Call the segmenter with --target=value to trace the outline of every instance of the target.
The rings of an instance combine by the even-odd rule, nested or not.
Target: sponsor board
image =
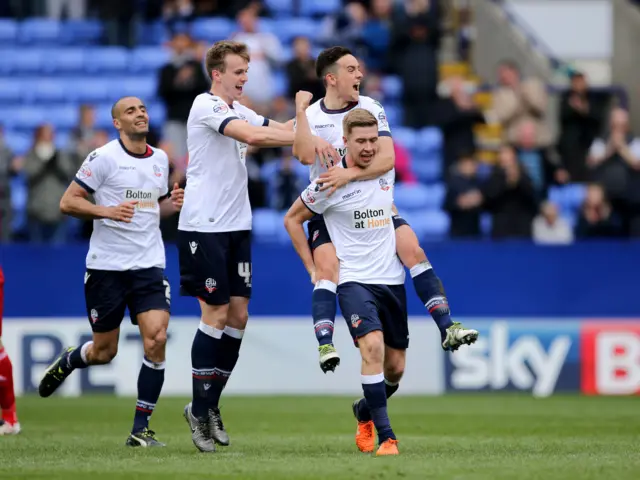
[[[468,347],[461,347],[456,353],[445,355],[445,373],[446,389],[451,391],[485,391],[510,390],[531,392],[534,396],[545,397],[559,391],[578,391],[580,384],[580,361],[579,322],[563,320],[472,322],[465,320],[465,325],[479,330],[480,336],[476,344]]]
[[[362,395],[359,352],[354,346],[343,319],[338,317],[334,338],[341,357],[341,364],[335,373],[323,374],[319,368],[317,346],[311,317],[263,317],[253,316],[250,321],[244,337],[239,360],[225,391],[229,394],[337,394]],[[64,347],[79,345],[91,338],[89,323],[85,318],[53,318],[5,318],[2,340],[13,361],[17,394],[35,391],[45,368]],[[138,331],[126,319],[122,325],[118,353],[112,364],[75,371],[60,388],[60,395],[73,396],[89,393],[110,393],[123,396],[135,396],[137,379],[143,353]],[[411,345],[408,351],[406,371],[398,394],[440,394],[443,390],[443,360],[438,331],[429,319],[413,317],[410,321]],[[197,317],[173,317],[168,332],[166,369],[163,395],[190,395],[192,390],[190,355],[192,341],[199,322]]]

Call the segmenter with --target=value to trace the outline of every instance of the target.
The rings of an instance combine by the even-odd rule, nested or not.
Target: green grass
[[[400,397],[390,400],[391,422],[400,441],[401,456],[394,458],[377,458],[357,452],[353,438],[355,426],[351,411],[351,398],[329,397],[226,397],[221,408],[233,444],[211,455],[196,452],[182,414],[185,399],[161,398],[151,425],[168,445],[165,449],[132,449],[124,447],[133,414],[134,400],[100,396],[75,399],[30,397],[19,399],[19,412],[24,431],[20,436],[0,438],[0,479],[196,479],[200,478],[269,479],[428,479],[637,479],[640,471],[640,420],[638,399],[566,396],[539,399],[515,395],[463,395],[440,397]]]

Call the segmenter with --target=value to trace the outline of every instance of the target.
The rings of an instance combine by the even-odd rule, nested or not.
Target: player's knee
[[[358,339],[358,343],[360,347],[361,354],[363,362],[371,366],[383,365],[384,353],[384,344],[382,332],[378,331],[373,331]]]
[[[229,312],[227,320],[227,326],[240,330],[244,330],[248,322],[248,310],[245,308],[231,308]]]
[[[201,320],[206,324],[219,330],[223,330],[227,323],[227,319],[229,314],[229,305],[208,305],[201,301],[201,309],[202,313]]]
[[[334,283],[338,283],[339,271],[339,261],[337,257],[338,256],[325,254],[320,256],[315,260],[316,272],[316,280],[328,280]]]
[[[420,245],[418,240],[414,233],[410,230],[405,230],[409,227],[402,227],[398,229],[396,237],[397,239],[397,248],[398,254],[402,262],[406,267],[411,268],[416,265],[427,260],[426,254]]]
[[[144,352],[146,357],[150,360],[156,362],[164,361],[164,354],[167,338],[166,328],[162,327],[154,331],[144,339]]]
[[[397,383],[401,380],[404,373],[405,366],[403,362],[396,362],[384,366],[384,376],[386,380],[393,383]]]

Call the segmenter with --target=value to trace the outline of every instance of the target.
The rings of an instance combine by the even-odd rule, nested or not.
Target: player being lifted
[[[379,149],[376,159],[365,166],[355,164],[345,168],[333,168],[326,171],[327,161],[318,157],[312,145],[294,144],[294,154],[302,163],[310,166],[310,181],[317,180],[323,191],[328,190],[330,194],[337,189],[357,180],[370,180],[393,170],[395,161],[393,142],[384,109],[380,103],[359,93],[360,85],[363,77],[358,61],[347,48],[336,46],[322,51],[316,60],[316,74],[323,80],[326,90],[326,96],[307,108],[306,113],[312,134],[326,140],[336,148],[342,157],[346,151],[346,145],[344,141],[343,118],[355,108],[362,108],[370,112],[378,121]],[[394,206],[393,224],[395,229],[397,254],[404,265],[409,268],[416,292],[440,330],[443,350],[455,351],[462,345],[474,343],[479,335],[476,330],[466,329],[458,322],[452,321],[448,302],[442,284],[419,244],[417,237],[409,225],[398,213]],[[336,285],[339,275],[339,264],[334,245],[329,235],[322,215],[315,215],[308,223],[308,238],[315,266],[312,278],[315,283],[312,304],[312,312],[316,336],[319,343],[320,367],[325,372],[334,370],[339,364],[339,356],[333,344],[333,329],[336,312]]]
[[[248,319],[248,307],[252,286],[251,239],[252,216],[248,193],[248,178],[245,164],[248,145],[263,147],[293,145],[292,124],[281,124],[262,117],[239,103],[246,83],[250,59],[246,45],[230,41],[220,41],[213,45],[206,54],[206,69],[212,80],[211,90],[195,98],[187,123],[189,160],[184,205],[180,215],[178,230],[181,294],[198,298],[201,309],[201,321],[193,341],[191,354],[192,360],[193,401],[185,407],[184,414],[191,429],[193,442],[198,449],[205,452],[215,452],[215,443],[228,446],[229,438],[221,419],[219,407],[220,396],[238,360],[240,347]],[[325,142],[316,142],[325,144],[325,149],[333,149]]]
[[[17,417],[13,378],[13,370],[11,361],[1,341],[2,335],[2,327],[4,300],[4,273],[0,265],[0,407],[2,415],[2,422],[0,425],[0,436],[18,434],[21,430],[20,424]]]
[[[87,313],[93,333],[93,340],[77,347],[71,347],[62,352],[48,368],[39,386],[39,395],[49,397],[74,370],[110,363],[117,354],[120,325],[128,307],[132,323],[138,325],[143,342],[144,355],[138,379],[138,394],[132,431],[125,445],[142,447],[163,446],[148,427],[150,417],[159,398],[164,381],[165,363],[165,347],[170,307],[170,287],[164,275],[165,253],[159,225],[161,216],[173,214],[181,207],[183,192],[176,184],[170,198],[168,192],[169,161],[164,151],[146,145],[149,118],[143,101],[134,97],[124,97],[116,102],[112,109],[113,123],[120,137],[91,152],[60,201],[61,212],[75,217],[94,220],[84,279],[84,285]],[[88,195],[93,195],[96,204],[89,202]]]
[[[366,412],[378,432],[379,446],[377,455],[398,455],[397,441],[387,416],[387,400],[397,389],[404,370],[409,335],[404,284],[405,271],[396,254],[396,237],[392,220],[394,172],[393,168],[377,178],[346,184],[329,197],[327,190],[320,190],[320,180],[313,180],[285,216],[285,226],[304,265],[311,276],[316,267],[302,224],[316,215],[323,215],[326,227],[335,244],[339,265],[339,277],[337,292],[340,307],[354,341],[359,348],[362,357],[361,380],[364,393],[361,410]],[[345,169],[354,166],[364,168],[371,164],[380,148],[378,122],[371,112],[361,108],[353,108],[342,120],[347,152],[341,164]],[[296,97],[297,121],[295,144],[302,149],[307,149],[313,140],[305,109],[312,96],[307,92],[298,92]],[[375,445],[373,430],[368,437],[356,443],[362,452],[373,452]]]

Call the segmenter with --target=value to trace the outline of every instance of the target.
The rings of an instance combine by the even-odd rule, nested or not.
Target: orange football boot
[[[399,455],[399,451],[397,445],[398,441],[394,439],[388,439],[382,443],[379,447],[376,453],[376,456]]]

